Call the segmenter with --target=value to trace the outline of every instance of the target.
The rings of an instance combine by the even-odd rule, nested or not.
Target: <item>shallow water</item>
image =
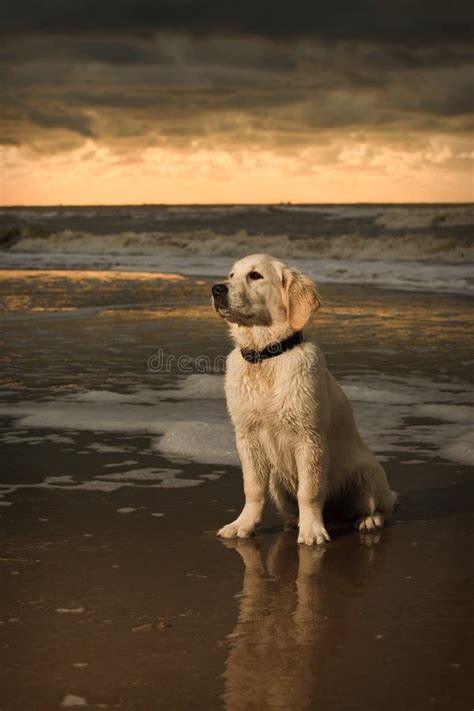
[[[0,309],[3,325],[5,379],[3,385],[8,391],[0,415],[15,416],[17,429],[45,428],[149,434],[151,449],[201,462],[235,464],[237,460],[223,396],[223,375],[225,356],[230,346],[223,323],[213,315],[208,299],[210,280],[144,273],[36,271],[32,273],[7,271],[0,280]],[[426,461],[438,456],[453,463],[474,463],[471,342],[471,300],[453,295],[436,296],[323,285],[323,306],[306,335],[319,341],[330,366],[353,403],[361,429],[374,450],[385,460],[398,456]]]
[[[470,708],[472,649],[472,470],[472,393],[471,302],[462,296],[384,291],[361,286],[322,285],[324,305],[306,334],[320,342],[331,368],[353,402],[360,428],[383,462],[392,486],[402,497],[394,524],[377,535],[362,536],[340,522],[329,525],[333,541],[321,551],[298,547],[293,532],[284,532],[271,510],[254,540],[230,543],[216,539],[214,530],[234,516],[241,503],[241,482],[222,395],[222,356],[231,348],[223,324],[211,312],[208,295],[211,280],[176,275],[50,272],[0,273],[2,388],[0,395],[0,441],[4,464],[0,476],[0,521],[3,531],[0,556],[2,664],[1,709],[56,709],[69,694],[82,698],[92,707],[269,709]]]

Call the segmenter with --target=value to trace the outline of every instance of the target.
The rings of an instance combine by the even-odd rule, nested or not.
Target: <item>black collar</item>
[[[298,331],[282,341],[276,341],[271,343],[262,350],[261,351],[240,349],[242,356],[248,363],[258,363],[262,361],[279,355],[284,352],[293,348],[303,342],[303,336],[301,331]]]

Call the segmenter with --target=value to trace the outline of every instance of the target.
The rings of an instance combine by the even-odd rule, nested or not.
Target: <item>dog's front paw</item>
[[[330,541],[330,537],[323,524],[312,522],[305,524],[300,523],[299,534],[298,539],[298,543],[309,545],[321,545],[326,542]]]
[[[217,535],[222,538],[232,539],[233,538],[249,538],[254,534],[257,524],[251,524],[242,522],[237,519],[236,520],[224,526],[218,531]]]
[[[361,518],[356,523],[356,528],[362,532],[367,532],[374,531],[383,527],[384,523],[384,517],[378,513],[374,513],[373,515]]]

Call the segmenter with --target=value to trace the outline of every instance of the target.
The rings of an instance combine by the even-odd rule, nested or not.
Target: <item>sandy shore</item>
[[[472,705],[472,553],[474,484],[469,467],[458,460],[462,441],[450,460],[447,449],[465,424],[470,353],[465,337],[471,309],[466,299],[376,292],[361,288],[324,290],[326,307],[318,321],[319,337],[335,374],[352,389],[361,423],[373,440],[402,502],[393,525],[376,535],[362,536],[340,522],[329,526],[333,541],[321,551],[297,546],[295,533],[284,531],[271,509],[259,534],[252,541],[221,542],[214,531],[233,516],[242,501],[240,474],[230,457],[219,463],[199,431],[182,458],[171,448],[180,438],[186,410],[209,428],[209,442],[222,417],[220,400],[184,400],[178,384],[185,378],[173,361],[168,372],[150,372],[147,359],[161,347],[168,354],[207,355],[211,360],[230,348],[224,330],[209,311],[206,279],[114,281],[44,277],[28,281],[10,278],[1,284],[4,381],[2,388],[2,438],[0,582],[1,711],[48,711],[65,707],[140,709],[355,709],[470,709]],[[163,418],[162,430],[125,427],[132,417]],[[96,392],[123,394],[113,404],[97,400]],[[415,400],[439,390],[428,410]],[[378,396],[371,400],[357,390],[363,384]],[[160,438],[168,438],[168,449],[159,449]],[[162,389],[166,395],[155,401],[153,391]]]
[[[3,538],[1,562],[2,709],[54,709],[70,694],[86,699],[92,708],[302,708],[366,708],[370,698],[370,708],[467,708],[470,690],[472,588],[468,585],[468,569],[472,564],[472,483],[465,472],[457,475],[457,483],[439,484],[448,473],[437,467],[436,483],[427,467],[412,466],[409,473],[418,488],[405,494],[395,525],[376,536],[361,537],[349,528],[332,528],[333,542],[323,551],[298,548],[294,534],[282,532],[278,520],[270,515],[258,536],[251,541],[224,545],[211,531],[230,516],[241,497],[237,472],[193,490],[160,492],[159,498],[142,490],[104,494],[25,491],[2,516]],[[398,488],[407,472],[391,471]],[[127,514],[116,513],[127,506],[136,510]],[[53,469],[64,470],[60,460]]]

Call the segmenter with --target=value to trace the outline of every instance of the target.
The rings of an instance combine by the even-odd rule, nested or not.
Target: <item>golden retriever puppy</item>
[[[307,545],[321,544],[329,540],[323,518],[323,508],[328,501],[341,498],[348,502],[360,530],[370,530],[382,527],[386,516],[391,514],[397,495],[390,490],[384,470],[358,432],[350,403],[327,368],[324,357],[317,345],[303,340],[301,332],[311,315],[321,304],[315,284],[305,275],[269,255],[258,254],[246,257],[233,265],[228,279],[212,286],[213,305],[218,314],[228,322],[236,348],[228,355],[225,382],[227,404],[235,430],[237,447],[242,466],[245,500],[243,510],[236,519],[219,530],[218,535],[225,538],[245,538],[251,536],[260,522],[268,490],[287,524],[299,527],[298,542]]]

